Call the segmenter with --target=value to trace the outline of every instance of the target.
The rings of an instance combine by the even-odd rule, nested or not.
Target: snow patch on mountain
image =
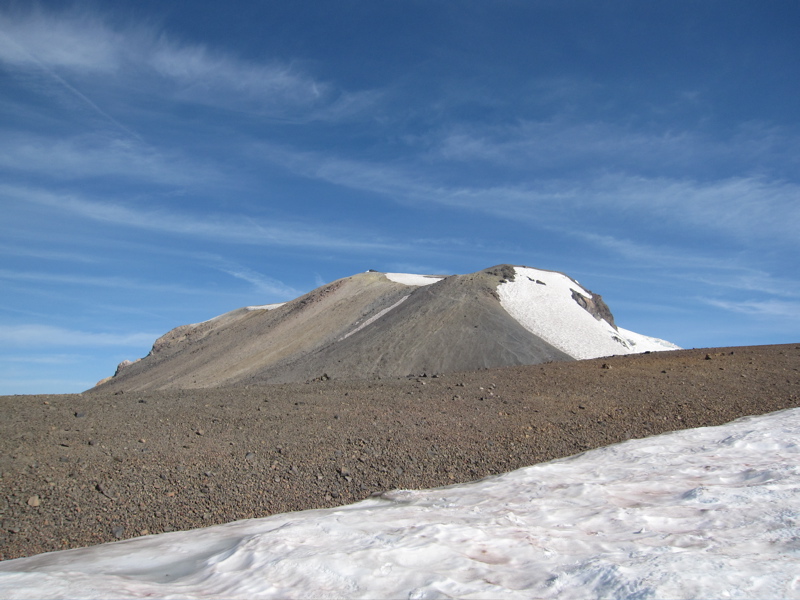
[[[278,308],[286,304],[285,302],[281,303],[277,303],[262,305],[247,306],[246,309],[250,311],[261,310],[273,310]]]
[[[675,344],[665,340],[640,334],[620,327],[618,327],[618,332],[627,342],[632,353],[636,353],[672,350],[681,349]]]
[[[587,359],[605,356],[672,349],[678,348],[670,343],[615,327],[604,319],[598,319],[575,301],[575,292],[587,299],[592,299],[592,294],[574,280],[561,273],[524,267],[515,267],[515,278],[499,285],[497,289],[502,307],[526,329],[576,359]]]
[[[445,278],[444,277],[428,275],[401,273],[383,273],[390,280],[394,282],[410,286],[424,286],[433,284]]]
[[[766,415],[739,420],[725,426],[688,430],[627,442],[467,484],[422,491],[399,490],[345,507],[277,515],[186,532],[161,534],[93,547],[0,562],[0,598],[216,598],[220,597],[275,598],[432,598],[436,597],[483,598],[784,598],[800,596],[798,532],[797,516],[800,512],[800,408]]]
[[[378,312],[378,313],[362,322],[355,328],[340,338],[339,341],[345,339],[369,325],[373,323],[408,299],[408,294],[392,305]]]

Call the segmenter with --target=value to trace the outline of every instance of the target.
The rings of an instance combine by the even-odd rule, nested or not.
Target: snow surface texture
[[[400,273],[385,273],[384,275],[390,280],[394,282],[410,286],[424,286],[433,284],[443,279],[444,278],[435,276],[414,274]]]
[[[576,359],[587,359],[605,356],[677,349],[675,345],[660,339],[653,338],[622,329],[616,329],[604,320],[598,320],[572,298],[573,289],[587,298],[592,298],[592,294],[564,274],[525,267],[515,267],[515,279],[499,285],[497,289],[502,307],[526,329]]]
[[[422,491],[396,491],[346,507],[286,514],[185,532],[175,532],[82,549],[52,553],[0,563],[0,598],[214,598],[643,598],[800,598],[800,409],[792,409],[716,427],[687,430],[619,444],[467,484]]]

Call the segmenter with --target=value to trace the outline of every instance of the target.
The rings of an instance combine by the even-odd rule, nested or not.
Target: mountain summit
[[[443,276],[366,272],[329,283],[287,303],[241,308],[201,323],[181,326],[160,337],[144,359],[120,364],[114,376],[102,381],[94,388],[107,391],[203,388],[230,385],[301,382],[316,379],[352,379],[472,370],[484,368],[589,358],[678,348],[673,344],[619,328],[603,300],[563,273],[501,264],[474,274]]]

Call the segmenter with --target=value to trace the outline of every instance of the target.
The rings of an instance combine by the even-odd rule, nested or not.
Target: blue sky
[[[330,281],[369,269],[425,273],[468,273],[503,262],[563,271],[605,297],[620,326],[690,347],[800,342],[800,35],[800,2],[792,1],[450,1],[220,2],[191,1],[39,2],[6,0],[0,11],[0,394],[81,391],[113,372],[118,361],[145,356],[156,337],[181,324],[200,321],[242,306],[285,301]]]

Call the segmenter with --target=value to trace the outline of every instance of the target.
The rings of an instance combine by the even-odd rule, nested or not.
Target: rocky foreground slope
[[[604,300],[562,273],[502,265],[467,275],[429,276],[366,272],[332,282],[286,304],[242,308],[198,324],[180,326],[158,339],[147,358],[120,366],[115,376],[97,384],[96,391],[127,391],[210,388],[225,385],[301,382],[318,379],[357,379],[452,372],[504,366],[532,364],[677,348],[674,345],[618,328]]]
[[[396,488],[424,488],[464,482],[625,440],[683,428],[722,424],[738,417],[800,406],[800,345],[674,351],[445,374],[441,376],[352,381],[335,381],[205,389],[43,396],[0,396],[0,560],[179,529],[187,529],[277,513],[345,504]]]

